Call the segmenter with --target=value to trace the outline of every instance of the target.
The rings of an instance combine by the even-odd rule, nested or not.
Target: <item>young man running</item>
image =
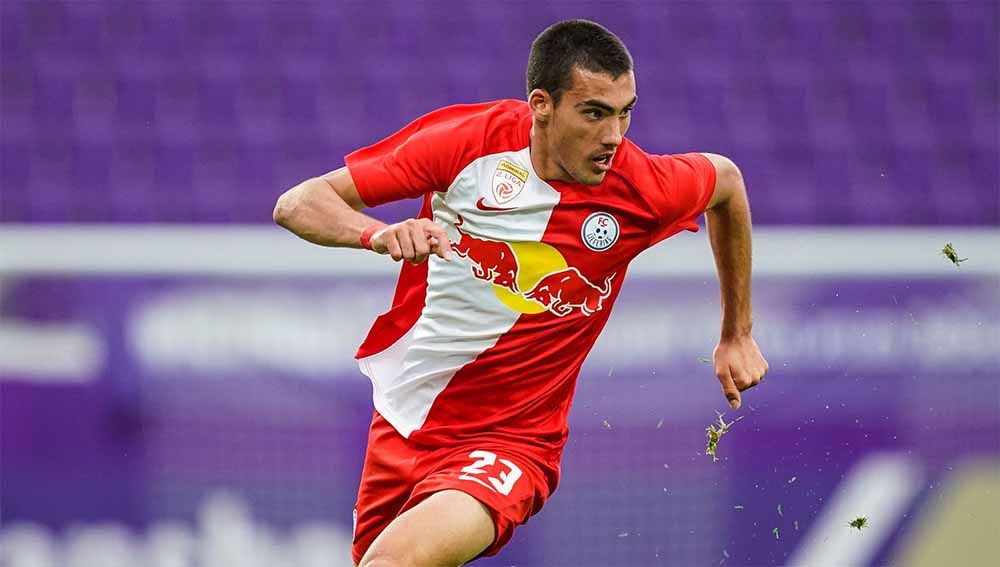
[[[497,553],[520,524],[539,511],[556,487],[571,401],[579,369],[607,320],[631,260],[642,251],[683,230],[697,230],[696,219],[705,211],[722,294],[721,338],[714,352],[714,368],[731,407],[739,408],[741,391],[758,384],[769,368],[751,335],[749,206],[740,172],[728,158],[712,154],[652,155],[625,138],[637,97],[631,56],[618,37],[593,21],[571,20],[552,25],[535,39],[527,67],[527,102],[511,100],[447,107],[427,114],[381,142],[346,156],[346,167],[304,182],[281,195],[274,212],[275,221],[305,239],[321,245],[363,248],[404,261],[391,310],[378,318],[357,354],[360,368],[373,382],[375,409],[355,515],[353,562],[364,567],[443,567]],[[423,196],[419,217],[387,226],[358,211],[388,202]]]

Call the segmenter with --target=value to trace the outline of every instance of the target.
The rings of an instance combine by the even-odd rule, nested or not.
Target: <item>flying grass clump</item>
[[[855,528],[859,531],[866,527],[867,527],[868,521],[865,516],[859,516],[853,520],[848,523],[849,527]]]
[[[945,244],[943,248],[941,253],[949,260],[957,266],[960,266],[960,263],[969,259],[967,258],[959,258],[959,255],[953,246],[950,242]]]
[[[724,418],[724,414],[718,413],[718,428],[714,423],[709,425],[706,429],[707,442],[707,446],[705,454],[711,456],[714,462],[718,462],[717,451],[718,443],[722,436],[727,433],[731,426],[743,418],[742,416],[729,423],[725,422]]]

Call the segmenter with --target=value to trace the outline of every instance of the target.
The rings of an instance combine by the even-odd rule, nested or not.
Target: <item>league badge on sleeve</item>
[[[615,244],[619,236],[619,225],[616,219],[608,213],[602,212],[596,212],[587,217],[583,224],[581,234],[582,240],[589,249],[596,252],[601,252],[605,251]]]

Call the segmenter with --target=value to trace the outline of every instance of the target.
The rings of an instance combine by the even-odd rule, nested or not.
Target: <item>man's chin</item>
[[[592,186],[600,185],[604,181],[607,171],[603,171],[592,167],[585,167],[574,171],[563,167],[563,171],[575,182],[583,185]]]
[[[578,181],[582,184],[590,186],[595,186],[600,185],[604,180],[607,172],[601,172],[597,173],[593,172],[587,172],[586,174],[577,178]]]

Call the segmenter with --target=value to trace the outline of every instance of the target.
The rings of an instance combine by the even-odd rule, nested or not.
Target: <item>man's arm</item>
[[[428,219],[411,219],[388,226],[358,211],[367,208],[359,194],[353,178],[346,166],[322,176],[309,179],[290,189],[280,196],[273,211],[273,220],[303,239],[324,246],[362,248],[362,233],[368,230],[373,233],[370,240],[371,249],[379,253],[391,255],[395,261],[406,260],[416,264],[423,262],[429,254],[437,254],[444,259],[450,259],[450,243],[445,230]]]
[[[752,323],[751,295],[751,224],[749,204],[741,173],[734,163],[726,157],[714,154],[704,154],[716,168],[716,186],[706,211],[707,225],[720,283],[722,314],[720,341],[714,352],[714,366],[724,392],[732,408],[739,409],[741,402],[740,392],[759,383],[768,370],[768,365],[751,335]]]

